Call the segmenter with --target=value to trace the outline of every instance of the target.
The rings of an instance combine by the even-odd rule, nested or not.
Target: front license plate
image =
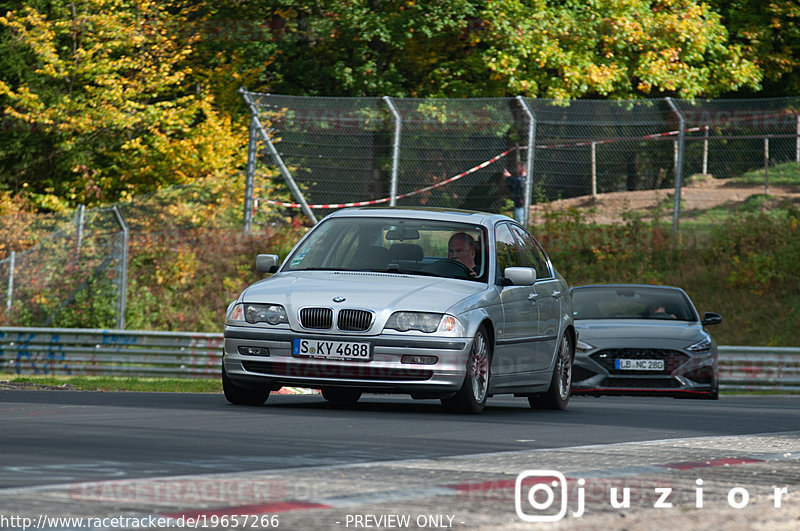
[[[367,342],[349,342],[293,338],[293,356],[313,357],[317,358],[346,360],[367,360],[371,359],[371,344]]]
[[[656,371],[663,371],[665,366],[664,360],[654,359],[615,359],[615,369],[620,370],[633,370]]]

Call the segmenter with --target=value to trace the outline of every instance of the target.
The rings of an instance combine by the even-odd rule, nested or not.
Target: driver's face
[[[475,267],[475,251],[471,244],[462,238],[454,238],[449,242],[448,251],[448,258],[454,260],[458,261],[470,268]]]

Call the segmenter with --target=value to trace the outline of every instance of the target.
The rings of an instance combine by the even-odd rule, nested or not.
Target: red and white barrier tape
[[[419,194],[446,185],[478,170],[484,168],[506,156],[517,148],[512,148],[462,173],[430,186],[397,196],[396,200]],[[307,205],[311,209],[333,209],[374,205],[389,202],[390,197],[373,200],[334,204],[321,204]],[[534,146],[538,149],[546,149],[589,146],[593,144],[606,144],[616,142],[615,138],[605,140],[564,144],[542,145]],[[260,201],[273,205],[285,207],[300,208],[302,204],[285,202],[256,198],[254,202],[254,213],[257,209]],[[667,132],[644,135],[640,139],[651,139],[677,135],[681,132],[676,130]],[[687,128],[684,132],[695,132],[704,130],[706,126]]]
[[[404,194],[398,195],[395,199],[400,199],[418,194],[446,185],[478,170],[484,168],[506,156],[516,148],[512,148],[462,173],[430,186]],[[391,198],[383,198],[381,199],[357,202],[334,204],[326,204],[308,205],[312,209],[330,209],[370,205],[389,202]],[[260,200],[269,204],[287,207],[299,208],[301,205],[297,203],[288,203],[269,200]],[[255,209],[257,209],[259,200],[255,199]]]
[[[587,141],[577,143],[565,144],[541,145],[536,146],[537,149],[547,149],[573,147],[578,147],[589,146],[593,144],[607,144],[617,142],[619,139],[605,139],[607,140]],[[662,133],[658,133],[646,135],[636,138],[643,139],[652,139],[677,135],[681,132],[677,130]],[[684,132],[696,132],[705,130],[705,126],[688,128]]]

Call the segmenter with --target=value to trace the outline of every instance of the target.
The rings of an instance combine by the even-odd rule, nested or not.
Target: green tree
[[[682,97],[712,96],[746,86],[757,88],[762,75],[756,63],[745,58],[740,45],[730,43],[721,16],[697,0],[617,0],[603,1],[489,0],[483,1],[449,0],[437,2],[355,0],[351,2],[328,1],[276,3],[269,17],[276,43],[269,47],[269,75],[265,69],[260,81],[269,91],[302,95],[449,97],[526,96],[561,98],[600,97],[618,98],[675,95]]]
[[[32,71],[18,76],[4,76],[0,89],[6,120],[22,131],[29,128],[50,146],[50,171],[28,176],[27,182],[40,197],[40,205],[58,209],[64,202],[89,204],[116,199],[197,178],[222,174],[241,164],[243,158],[244,132],[215,110],[212,93],[193,78],[192,54],[195,37],[174,30],[183,26],[194,9],[180,5],[146,0],[87,0],[80,3],[53,3],[48,13],[26,6],[0,17],[0,21],[12,38],[3,42],[31,60]]]
[[[720,12],[731,36],[731,41],[741,45],[744,56],[760,67],[764,73],[764,87],[760,94],[770,96],[797,96],[800,92],[800,4],[795,0],[771,0],[767,2],[760,0],[711,0],[710,4]]]
[[[554,2],[544,1],[494,0],[484,14],[487,24],[486,38],[491,44],[485,55],[487,67],[495,77],[505,80],[508,92],[561,99],[591,96],[622,98],[648,96],[673,95],[685,98],[708,97],[734,90],[746,85],[757,87],[761,74],[756,65],[743,57],[740,47],[729,43],[727,32],[719,16],[705,4],[692,0],[603,0]]]

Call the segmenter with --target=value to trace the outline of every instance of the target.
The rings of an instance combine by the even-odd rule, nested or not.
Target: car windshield
[[[447,277],[486,282],[488,275],[486,232],[484,228],[471,224],[410,219],[346,217],[337,217],[326,220],[315,227],[309,235],[287,260],[282,271],[322,270],[383,272]]]
[[[693,321],[697,320],[697,316],[685,294],[677,290],[642,287],[632,287],[611,286],[607,287],[587,287],[575,288],[572,293],[574,319],[651,319]]]

